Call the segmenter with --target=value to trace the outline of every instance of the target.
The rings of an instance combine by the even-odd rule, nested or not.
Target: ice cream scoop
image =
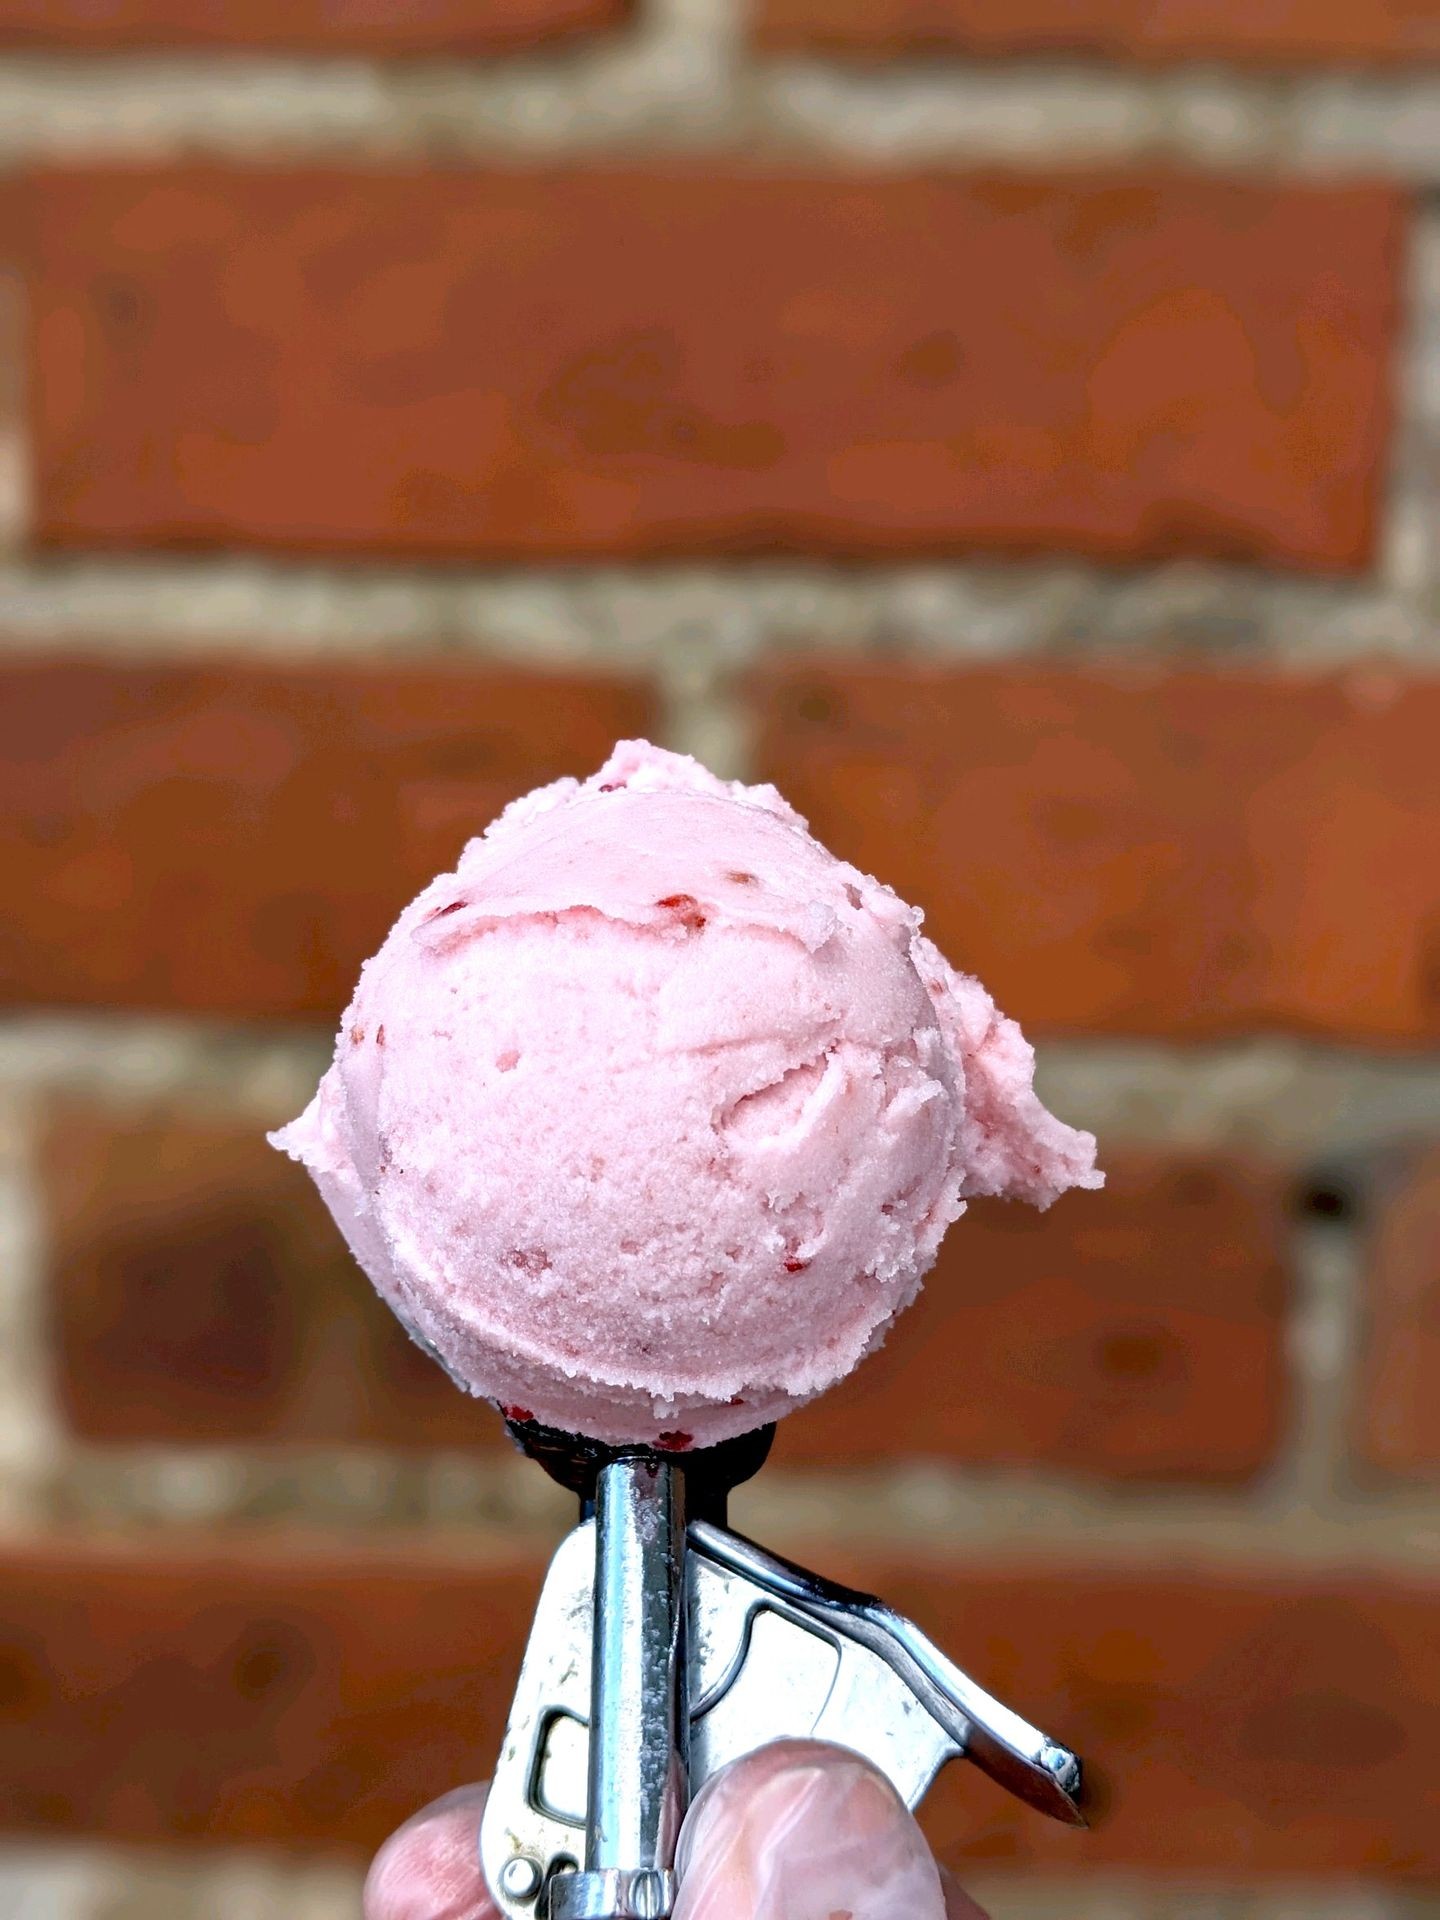
[[[692,761],[632,741],[588,781],[563,780],[515,803],[407,908],[362,976],[314,1102],[275,1142],[307,1164],[374,1285],[464,1387],[500,1402],[519,1444],[581,1498],[581,1516],[547,1575],[478,1839],[489,1894],[508,1920],[666,1920],[677,1898],[676,1839],[688,1794],[775,1735],[824,1739],[870,1758],[912,1806],[945,1760],[964,1755],[1043,1812],[1080,1821],[1080,1761],[953,1666],[912,1622],[728,1532],[725,1497],[765,1459],[775,1418],[848,1373],[914,1295],[946,1229],[973,1194],[1009,1195],[1044,1206],[1067,1187],[1097,1185],[1093,1140],[1051,1117],[1034,1094],[1032,1051],[977,982],[955,972],[920,931],[920,913],[822,847],[773,788],[722,783]]]
[[[629,741],[588,781],[562,780],[516,802],[405,910],[361,977],[315,1100],[274,1142],[307,1165],[374,1286],[460,1383],[525,1419],[611,1442],[705,1447],[773,1420],[848,1374],[914,1296],[945,1232],[971,1195],[1006,1195],[1045,1206],[1067,1187],[1098,1185],[1092,1137],[1056,1121],[1032,1090],[1033,1052],[976,981],[954,971],[920,930],[921,913],[820,845],[773,787],[725,783],[678,754]]]

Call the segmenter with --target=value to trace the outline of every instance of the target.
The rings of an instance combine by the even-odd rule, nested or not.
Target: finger
[[[459,1788],[421,1810],[381,1847],[367,1877],[363,1899],[363,1920],[500,1920],[483,1884],[475,1843],[488,1788],[481,1784]],[[686,1904],[700,1900],[707,1852],[728,1846],[734,1811],[722,1809],[707,1841],[699,1829],[712,1818],[710,1808],[696,1806],[682,1842],[682,1865],[687,1865],[687,1879],[674,1920],[704,1920],[713,1911],[728,1912],[730,1920],[772,1920],[772,1913],[792,1919],[792,1908],[735,1907],[727,1909],[724,1903],[745,1897],[732,1892],[730,1882],[719,1880],[711,1897],[722,1902],[717,1910]],[[795,1741],[750,1757],[711,1784],[715,1790],[732,1778],[735,1797],[743,1804],[746,1777],[763,1787],[756,1775],[773,1774],[783,1788],[788,1773],[791,1792],[805,1761],[844,1774],[847,1762],[863,1777],[870,1773],[864,1764],[831,1748]],[[987,1920],[944,1870],[940,1874],[946,1920]],[[877,1920],[885,1909],[851,1907],[855,1920]],[[731,1878],[741,1867],[737,1859],[722,1863]],[[915,1908],[915,1920],[930,1920],[923,1907]],[[794,1920],[805,1920],[805,1907],[793,1908]],[[833,1837],[822,1837],[821,1845],[833,1850]],[[817,1910],[831,1920],[835,1908]],[[884,1795],[888,1784],[873,1775]],[[695,1856],[698,1843],[701,1853],[697,1874]],[[911,1899],[902,1887],[899,1898]]]
[[[484,1783],[461,1787],[424,1808],[390,1836],[377,1853],[366,1878],[362,1902],[363,1920],[501,1920],[485,1886],[478,1856],[478,1830],[488,1788]]]
[[[737,1761],[708,1782],[685,1820],[679,1851],[680,1889],[673,1920],[909,1920],[947,1920],[938,1871],[917,1824],[886,1778],[853,1753],[812,1741],[777,1742]]]

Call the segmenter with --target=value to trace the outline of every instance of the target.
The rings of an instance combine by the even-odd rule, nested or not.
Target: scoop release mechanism
[[[723,1525],[726,1494],[764,1461],[773,1429],[690,1455],[611,1447],[511,1421],[517,1443],[582,1498],[582,1522],[560,1543],[543,1585],[479,1836],[486,1884],[507,1920],[668,1920],[675,1902],[675,1845],[687,1802],[722,1766],[778,1738],[813,1738],[849,1748],[874,1764],[913,1808],[947,1760],[965,1757],[1041,1813],[1081,1826],[1081,1762],[955,1667],[915,1625],[873,1597],[830,1582],[762,1549]]]

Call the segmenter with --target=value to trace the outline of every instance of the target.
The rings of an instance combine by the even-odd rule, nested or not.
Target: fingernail
[[[680,1889],[673,1920],[945,1920],[945,1906],[937,1869],[918,1826],[887,1780],[856,1755],[818,1742],[779,1742],[735,1763],[709,1782],[686,1818],[679,1851]]]

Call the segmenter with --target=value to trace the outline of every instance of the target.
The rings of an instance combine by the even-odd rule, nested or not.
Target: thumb
[[[853,1752],[812,1741],[781,1741],[742,1758],[709,1780],[689,1812],[681,1835],[678,1860],[680,1887],[673,1920],[946,1920],[947,1905],[937,1868],[915,1820],[886,1779]],[[966,1905],[951,1906],[952,1917],[966,1913]]]
[[[362,1920],[501,1920],[482,1878],[477,1841],[488,1788],[483,1784],[462,1787],[426,1806],[389,1837],[377,1854],[367,1876],[362,1899]]]

